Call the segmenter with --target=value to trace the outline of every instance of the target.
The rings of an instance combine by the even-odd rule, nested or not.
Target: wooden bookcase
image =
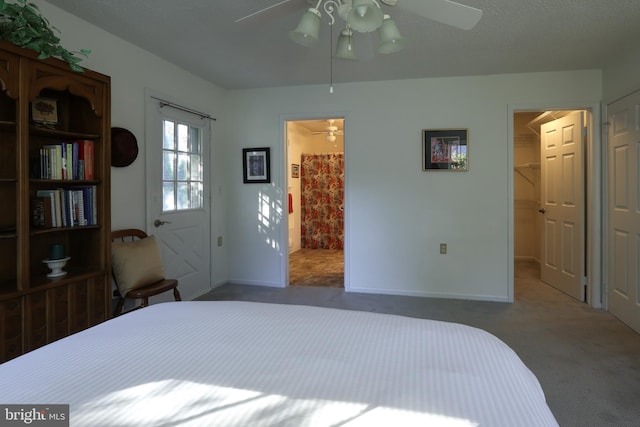
[[[66,63],[56,59],[38,60],[36,52],[19,48],[0,40],[0,357],[0,363],[108,319],[111,312],[110,237],[110,77],[89,70],[81,73],[71,71]],[[64,226],[50,227],[35,226],[32,209],[38,190],[57,190],[62,192],[79,187],[91,188],[91,212],[95,221],[67,221]],[[90,140],[93,147],[93,178],[72,176],[68,179],[46,179],[41,176],[43,146]],[[57,111],[57,124],[43,125],[32,121],[32,104],[40,98],[53,100]],[[52,244],[62,244],[69,259],[65,268],[66,275],[55,278],[46,277],[51,271],[43,261],[49,257]],[[79,203],[74,211],[68,211],[70,217],[78,214]]]

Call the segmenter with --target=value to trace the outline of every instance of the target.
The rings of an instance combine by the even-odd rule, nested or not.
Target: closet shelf
[[[525,163],[527,164],[523,164],[514,166],[514,167],[516,170],[521,169],[537,169],[541,167],[541,164],[539,163]]]
[[[565,116],[572,112],[569,110],[562,110],[560,111],[548,111],[544,112],[533,119],[527,125],[536,135],[540,136],[541,132],[540,131],[540,126],[551,121],[556,120]]]
[[[523,164],[514,166],[514,170],[527,181],[532,185],[536,186],[535,185],[534,181],[524,174],[523,175],[522,170],[529,169],[539,169],[540,167],[540,163],[525,163],[527,164]]]

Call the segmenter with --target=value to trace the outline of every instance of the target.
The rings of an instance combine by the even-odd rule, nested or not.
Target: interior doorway
[[[286,137],[288,205],[288,243],[287,286],[298,286],[344,287],[344,118],[340,117],[285,121]]]
[[[514,112],[513,123],[513,174],[514,262],[535,263],[542,281],[581,301],[587,302],[588,290],[587,215],[587,180],[589,169],[587,158],[592,119],[589,110],[540,110]]]

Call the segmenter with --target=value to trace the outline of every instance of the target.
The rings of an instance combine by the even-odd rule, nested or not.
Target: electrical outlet
[[[217,239],[217,245],[218,247],[222,246],[223,242],[223,240],[222,236],[218,236]]]
[[[445,243],[441,243],[440,246],[440,254],[447,254],[447,244]]]

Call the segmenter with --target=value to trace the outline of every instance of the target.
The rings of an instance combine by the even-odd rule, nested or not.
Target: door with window
[[[185,300],[201,294],[210,288],[211,242],[210,233],[209,158],[211,140],[208,120],[159,102],[156,98],[148,96],[147,103],[147,232],[156,236],[161,249],[166,276],[178,279],[180,292]]]

